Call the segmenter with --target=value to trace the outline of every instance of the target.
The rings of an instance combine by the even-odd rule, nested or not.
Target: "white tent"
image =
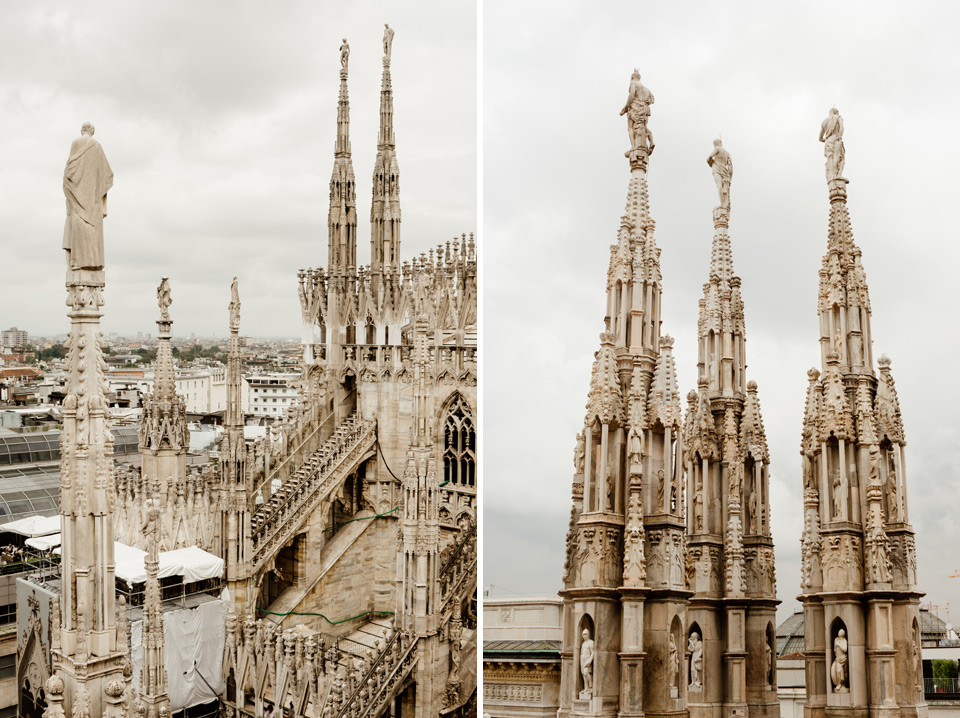
[[[161,567],[165,556],[169,560],[178,562],[182,567],[183,583],[192,583],[204,580],[223,576],[224,570],[224,560],[195,546],[184,548],[161,553]]]
[[[222,577],[224,572],[224,560],[197,547],[194,546],[170,551],[161,551],[159,555],[158,578],[181,575],[184,583],[192,583],[211,578]],[[114,545],[115,577],[123,580],[130,584],[146,582],[145,559],[147,552],[116,541]],[[57,546],[60,542],[60,536],[50,537],[51,542],[50,546]],[[48,548],[33,543],[31,538],[28,543],[37,548]],[[58,547],[54,552],[61,553]]]
[[[10,532],[29,537],[42,536],[54,534],[60,532],[60,517],[58,513],[57,515],[46,517],[38,515],[27,517],[14,521],[0,525],[0,531]]]
[[[42,551],[46,551],[61,544],[61,534],[59,533],[44,536],[32,537],[26,540],[26,545]]]

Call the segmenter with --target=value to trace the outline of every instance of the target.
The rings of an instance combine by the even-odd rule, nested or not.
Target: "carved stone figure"
[[[595,653],[594,646],[594,642],[591,638],[589,629],[584,628],[582,632],[582,641],[580,651],[580,667],[583,684],[583,689],[580,694],[581,698],[593,697],[593,668]]]
[[[584,472],[585,454],[585,442],[583,432],[577,433],[577,441],[575,449],[574,458],[575,476],[582,476]]]
[[[699,634],[693,631],[689,638],[687,649],[690,653],[689,691],[698,691],[702,689],[702,679],[703,645]]]
[[[847,693],[849,689],[848,655],[847,657],[848,643],[846,636],[845,630],[841,628],[834,640],[834,659],[831,665],[830,674],[834,692],[837,693]]]
[[[641,77],[639,71],[635,69],[632,75],[627,100],[623,108],[620,112],[621,116],[628,114],[628,134],[630,141],[631,150],[645,150],[651,155],[654,148],[652,135],[647,127],[647,121],[650,115],[650,107],[654,102],[654,96],[641,82]]]
[[[171,294],[168,277],[163,276],[160,284],[157,289],[158,304],[161,311],[161,321],[170,321],[168,309],[172,303]]]
[[[669,684],[671,688],[676,688],[679,683],[679,658],[678,651],[674,637],[671,632],[669,635],[669,660],[670,682]]]
[[[701,534],[704,530],[704,509],[703,489],[702,482],[698,482],[697,488],[694,497],[694,518],[696,531]]]
[[[229,306],[228,305],[231,326],[239,326],[240,318],[240,309],[241,305],[238,293],[238,280],[235,275],[231,284],[231,300]]]
[[[748,499],[747,505],[748,515],[748,524],[750,533],[754,534],[759,533],[758,526],[758,497],[755,490],[751,489]]]
[[[845,151],[842,139],[843,131],[843,121],[836,107],[830,109],[828,116],[822,122],[819,140],[825,143],[824,151],[826,159],[826,177],[828,181],[842,177],[845,161]]]
[[[662,469],[658,471],[657,477],[658,481],[657,506],[654,513],[658,513],[663,510],[665,486],[665,479],[663,470]]]
[[[733,172],[732,159],[729,153],[722,145],[721,139],[716,139],[714,143],[714,149],[707,159],[707,163],[711,167],[719,195],[720,207],[730,209],[730,188]]]
[[[393,37],[395,33],[386,22],[384,26],[385,28],[383,38],[383,44],[384,60],[389,64],[391,57]]]
[[[63,189],[66,200],[66,219],[62,246],[66,251],[68,269],[102,270],[104,265],[103,220],[107,215],[107,194],[113,183],[113,174],[100,144],[93,137],[96,128],[90,123],[84,123],[81,129],[81,136],[72,143],[63,178]]]
[[[842,503],[841,499],[842,491],[842,484],[839,467],[835,470],[832,484],[833,488],[833,517],[836,521],[842,519]]]
[[[348,70],[348,62],[350,50],[348,43],[346,38],[343,38],[342,43],[340,47],[340,59],[342,71],[345,72]]]
[[[900,520],[899,513],[899,503],[895,468],[891,465],[889,468],[887,478],[885,484],[885,491],[887,499],[888,513],[887,518],[888,522],[895,522]]]
[[[640,434],[636,427],[631,427],[628,437],[628,448],[629,468],[631,475],[640,475],[642,471],[642,456],[643,452]]]
[[[774,681],[773,658],[772,650],[769,642],[764,642],[764,652],[766,672],[766,676],[768,684],[773,685]]]

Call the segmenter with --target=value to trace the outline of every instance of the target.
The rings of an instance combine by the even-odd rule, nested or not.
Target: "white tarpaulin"
[[[163,612],[165,666],[168,678],[168,689],[172,713],[213,700],[224,691],[222,664],[225,636],[225,624],[228,602],[224,593],[220,599],[211,600],[192,608],[183,608]],[[134,672],[133,684],[138,686],[143,663],[142,636],[142,620],[131,622],[131,654]]]
[[[223,560],[197,547],[191,547],[182,549],[160,552],[159,557],[158,578],[178,575],[183,576],[183,583],[191,583],[206,579],[219,577],[223,575],[224,564]],[[115,576],[131,583],[144,583],[147,577],[144,561],[147,552],[119,543],[115,543]]]
[[[61,534],[59,533],[49,535],[29,538],[25,540],[26,545],[42,551],[46,551],[61,544]]]
[[[60,532],[60,514],[48,517],[37,515],[28,517],[4,524],[0,524],[0,531],[10,532],[29,537],[43,536],[58,533]]]
[[[222,577],[224,572],[224,560],[195,546],[160,553],[161,565],[165,557],[171,561],[177,562],[182,568],[183,583],[192,583],[208,579]]]

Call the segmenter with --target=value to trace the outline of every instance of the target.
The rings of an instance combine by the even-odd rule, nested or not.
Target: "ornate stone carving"
[[[623,580],[625,586],[642,586],[646,577],[646,564],[644,550],[643,514],[640,490],[632,487],[628,505],[625,538]]]

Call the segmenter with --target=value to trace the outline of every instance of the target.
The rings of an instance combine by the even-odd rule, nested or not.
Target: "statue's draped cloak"
[[[103,221],[106,205],[106,196],[113,183],[113,174],[100,144],[90,136],[84,135],[72,143],[63,178],[63,188],[66,199],[67,214],[64,232],[63,248],[70,252],[70,264],[72,268],[100,269],[104,266]]]

